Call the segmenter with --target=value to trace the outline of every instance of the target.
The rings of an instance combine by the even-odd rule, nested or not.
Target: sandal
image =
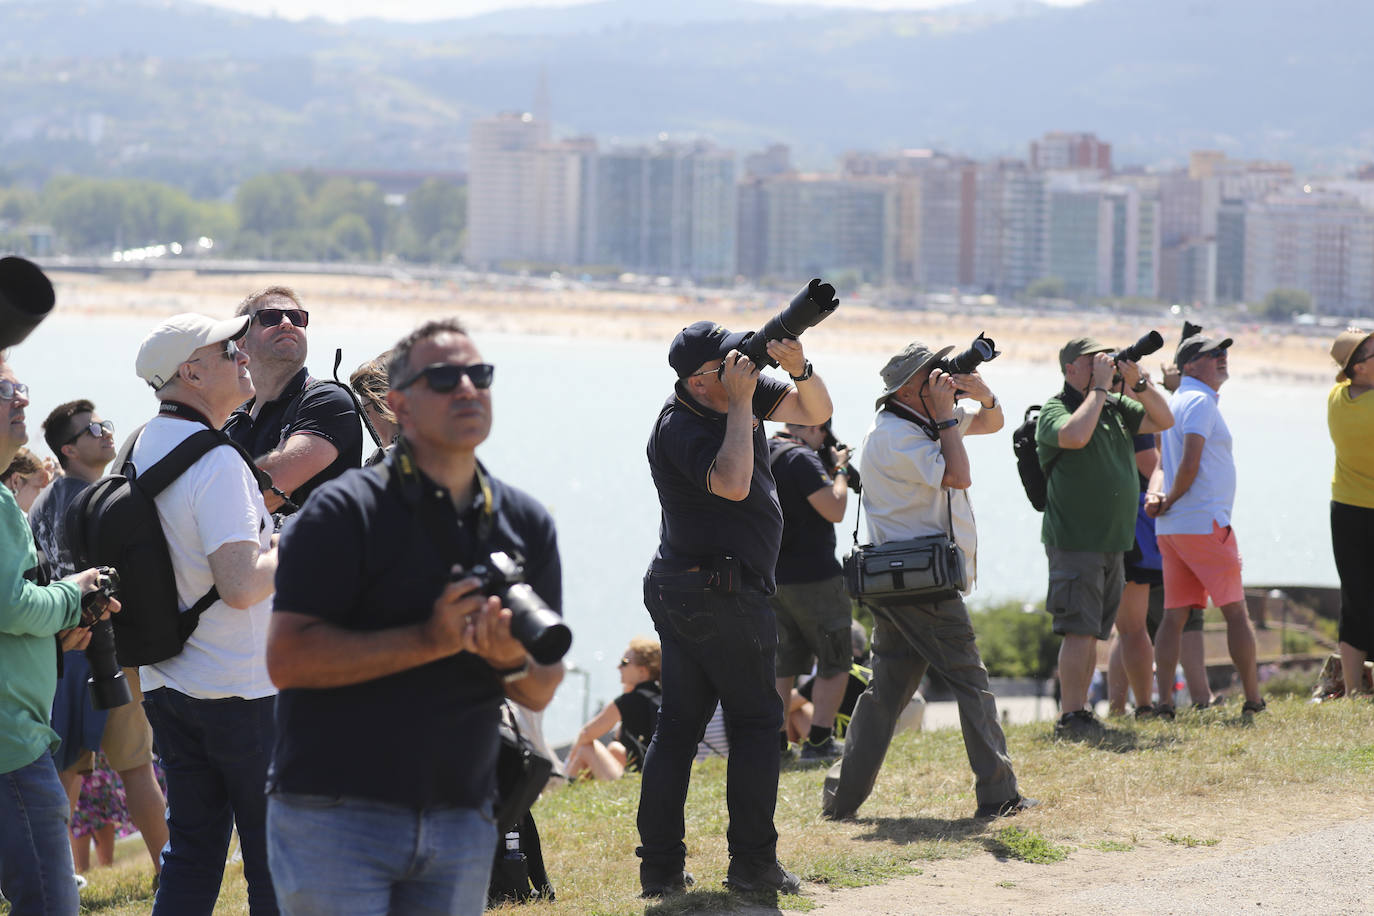
[[[1172,704],[1158,703],[1153,706],[1154,716],[1159,719],[1169,721],[1175,721],[1175,709]]]
[[[1248,717],[1260,712],[1266,711],[1267,703],[1263,698],[1258,701],[1246,701],[1241,708],[1242,716]]]

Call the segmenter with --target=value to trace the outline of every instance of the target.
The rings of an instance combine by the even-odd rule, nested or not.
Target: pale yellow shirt
[[[1332,483],[1332,500],[1339,503],[1366,508],[1374,508],[1374,390],[1352,400],[1349,394],[1350,382],[1342,382],[1333,387],[1328,396],[1328,426],[1335,449],[1335,465]]]

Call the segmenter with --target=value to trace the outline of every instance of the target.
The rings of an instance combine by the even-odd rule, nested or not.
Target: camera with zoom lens
[[[572,633],[559,614],[552,610],[524,579],[523,559],[496,550],[485,563],[480,563],[467,570],[455,571],[452,577],[454,581],[471,576],[478,579],[483,594],[500,598],[503,606],[512,610],[511,633],[525,648],[536,662],[546,665],[556,663],[564,657],[571,645]]]
[[[55,294],[51,283],[41,269],[26,259],[14,256],[0,258],[0,350],[11,347],[23,341],[52,310],[55,303]]]
[[[787,307],[766,322],[762,329],[746,335],[738,349],[759,368],[779,366],[778,362],[768,355],[766,345],[771,340],[798,339],[804,331],[814,326],[834,312],[839,303],[834,286],[814,277],[791,301]]]
[[[117,659],[114,635],[110,619],[105,615],[111,598],[116,596],[119,586],[119,576],[114,567],[98,567],[97,589],[82,596],[81,607],[81,625],[90,628],[91,638],[84,652],[92,673],[88,681],[93,708],[97,710],[109,710],[132,702],[132,693]]]
[[[1152,330],[1139,338],[1136,342],[1114,354],[1113,359],[1118,362],[1123,361],[1138,362],[1146,356],[1150,355],[1162,348],[1164,341],[1159,332]]]
[[[1001,353],[995,349],[995,342],[980,331],[979,336],[973,341],[968,349],[951,357],[937,361],[936,367],[951,375],[973,373],[981,363],[995,359]]]

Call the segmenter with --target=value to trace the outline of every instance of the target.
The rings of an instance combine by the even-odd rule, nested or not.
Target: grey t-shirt
[[[81,492],[90,485],[87,481],[64,475],[56,479],[37,496],[29,512],[29,523],[38,546],[47,557],[53,578],[58,579],[77,572],[65,531],[65,516],[70,505]]]

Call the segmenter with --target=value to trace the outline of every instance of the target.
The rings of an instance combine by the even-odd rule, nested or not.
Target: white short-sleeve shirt
[[[862,443],[860,463],[863,509],[866,515],[870,542],[875,544],[949,532],[952,514],[954,540],[964,554],[970,592],[975,581],[977,540],[975,519],[968,490],[950,490],[948,501],[942,483],[946,465],[938,438],[932,440],[922,427],[891,412],[879,410]],[[965,435],[975,414],[961,405],[954,407],[960,434]]]
[[[265,502],[241,456],[228,445],[212,449],[154,499],[173,564],[180,608],[184,611],[202,597],[214,583],[208,556],[227,543],[250,541],[265,549],[270,547],[274,526]],[[265,643],[271,611],[271,596],[247,609],[235,609],[219,599],[202,613],[197,627],[178,655],[157,664],[141,667],[141,685],[144,692],[166,686],[198,699],[259,698],[276,694],[265,667]],[[146,425],[130,455],[137,470],[144,471],[201,428],[200,423],[159,415]]]

